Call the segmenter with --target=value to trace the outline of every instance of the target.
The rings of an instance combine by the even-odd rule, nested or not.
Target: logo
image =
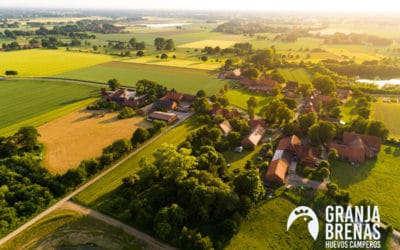
[[[290,214],[288,218],[287,225],[287,231],[289,231],[290,227],[294,221],[301,217],[304,217],[304,221],[307,221],[307,217],[308,217],[312,220],[309,220],[308,225],[308,230],[310,234],[313,238],[315,240],[317,239],[319,231],[319,223],[316,215],[312,209],[306,206],[300,206],[296,208],[290,213]]]

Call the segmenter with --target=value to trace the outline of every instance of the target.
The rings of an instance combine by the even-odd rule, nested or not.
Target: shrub
[[[5,73],[7,75],[18,75],[18,72],[14,70],[6,70]]]
[[[136,113],[135,112],[132,108],[128,107],[123,107],[118,116],[119,119],[124,119],[133,117]]]

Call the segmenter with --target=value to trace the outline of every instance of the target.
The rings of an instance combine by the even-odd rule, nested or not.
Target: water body
[[[356,80],[356,82],[363,83],[374,83],[378,85],[380,87],[382,87],[387,84],[395,85],[399,85],[400,83],[400,79],[396,78],[397,79],[381,80],[376,80],[366,79],[362,79]]]
[[[188,25],[193,24],[191,23],[157,23],[153,24],[139,24],[135,26],[139,26],[144,27],[156,28],[173,27]]]

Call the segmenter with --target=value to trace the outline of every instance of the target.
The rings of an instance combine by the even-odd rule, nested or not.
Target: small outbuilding
[[[167,122],[168,124],[172,123],[178,119],[178,118],[177,114],[173,113],[157,111],[154,111],[147,117],[151,120],[159,120]]]

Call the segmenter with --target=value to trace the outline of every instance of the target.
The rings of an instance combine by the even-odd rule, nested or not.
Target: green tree
[[[201,98],[202,97],[206,97],[206,92],[205,91],[201,89],[202,90],[197,91],[196,96],[197,97]]]
[[[280,83],[285,83],[286,81],[285,77],[277,70],[273,70],[275,71],[272,71],[271,75],[271,79],[278,81]]]
[[[173,39],[167,39],[165,42],[165,49],[167,50],[171,50],[175,49],[175,43]]]
[[[249,68],[245,70],[244,70],[242,74],[242,75],[251,79],[255,79],[254,80],[258,78],[260,73],[258,69],[254,68]]]
[[[253,96],[251,96],[247,101],[247,105],[248,109],[253,109],[257,108],[258,104],[257,99]]]
[[[302,95],[303,98],[306,98],[310,96],[312,92],[312,85],[309,83],[302,83],[301,85],[300,83],[298,90]]]
[[[317,75],[312,82],[314,86],[317,90],[321,91],[322,94],[327,95],[331,93],[335,90],[336,87],[334,82],[330,76],[324,75]]]
[[[388,135],[389,135],[389,131],[386,127],[384,123],[381,121],[377,121],[373,120],[375,121],[370,121],[367,128],[367,134],[380,137],[384,140],[387,139]]]
[[[115,91],[116,89],[120,87],[120,84],[118,80],[114,78],[109,80],[108,81],[108,86],[109,86],[111,90]]]
[[[168,59],[168,55],[164,53],[163,53],[160,58],[163,59]]]
[[[204,63],[205,62],[208,60],[208,57],[204,55],[201,57],[201,59]]]
[[[332,140],[336,133],[336,127],[333,123],[326,121],[321,121],[311,126],[308,131],[308,135],[313,145],[317,145],[324,144]]]
[[[37,140],[38,136],[40,136],[36,128],[31,126],[26,126],[28,127],[22,127],[15,133],[14,138],[16,144],[21,147],[24,151],[31,152],[35,149],[34,148],[37,144]]]
[[[301,130],[302,130],[304,134],[307,134],[308,129],[314,124],[315,124],[317,120],[317,116],[314,112],[310,112],[299,116],[298,119],[299,126]]]
[[[156,37],[158,38],[155,38],[154,42],[154,46],[155,46],[157,50],[164,50],[165,48],[166,42],[165,38],[161,37]]]
[[[140,51],[137,51],[136,56],[140,57],[144,56],[144,52],[142,50],[138,50]]]
[[[128,42],[131,47],[134,48],[136,47],[136,42],[137,42],[136,38],[132,37],[129,41],[130,42]]]
[[[139,128],[136,129],[132,136],[131,141],[132,146],[136,147],[138,145],[146,141],[150,136],[148,130],[139,127]]]
[[[210,108],[210,106],[208,100],[204,97],[200,97],[202,98],[196,98],[196,99],[193,104],[193,107],[195,111],[201,114],[207,114],[209,112]]]
[[[253,170],[247,170],[241,172],[235,177],[233,181],[235,189],[235,192],[240,195],[245,195],[249,197],[253,202],[256,202],[264,197],[265,193],[265,190],[258,174]]]

